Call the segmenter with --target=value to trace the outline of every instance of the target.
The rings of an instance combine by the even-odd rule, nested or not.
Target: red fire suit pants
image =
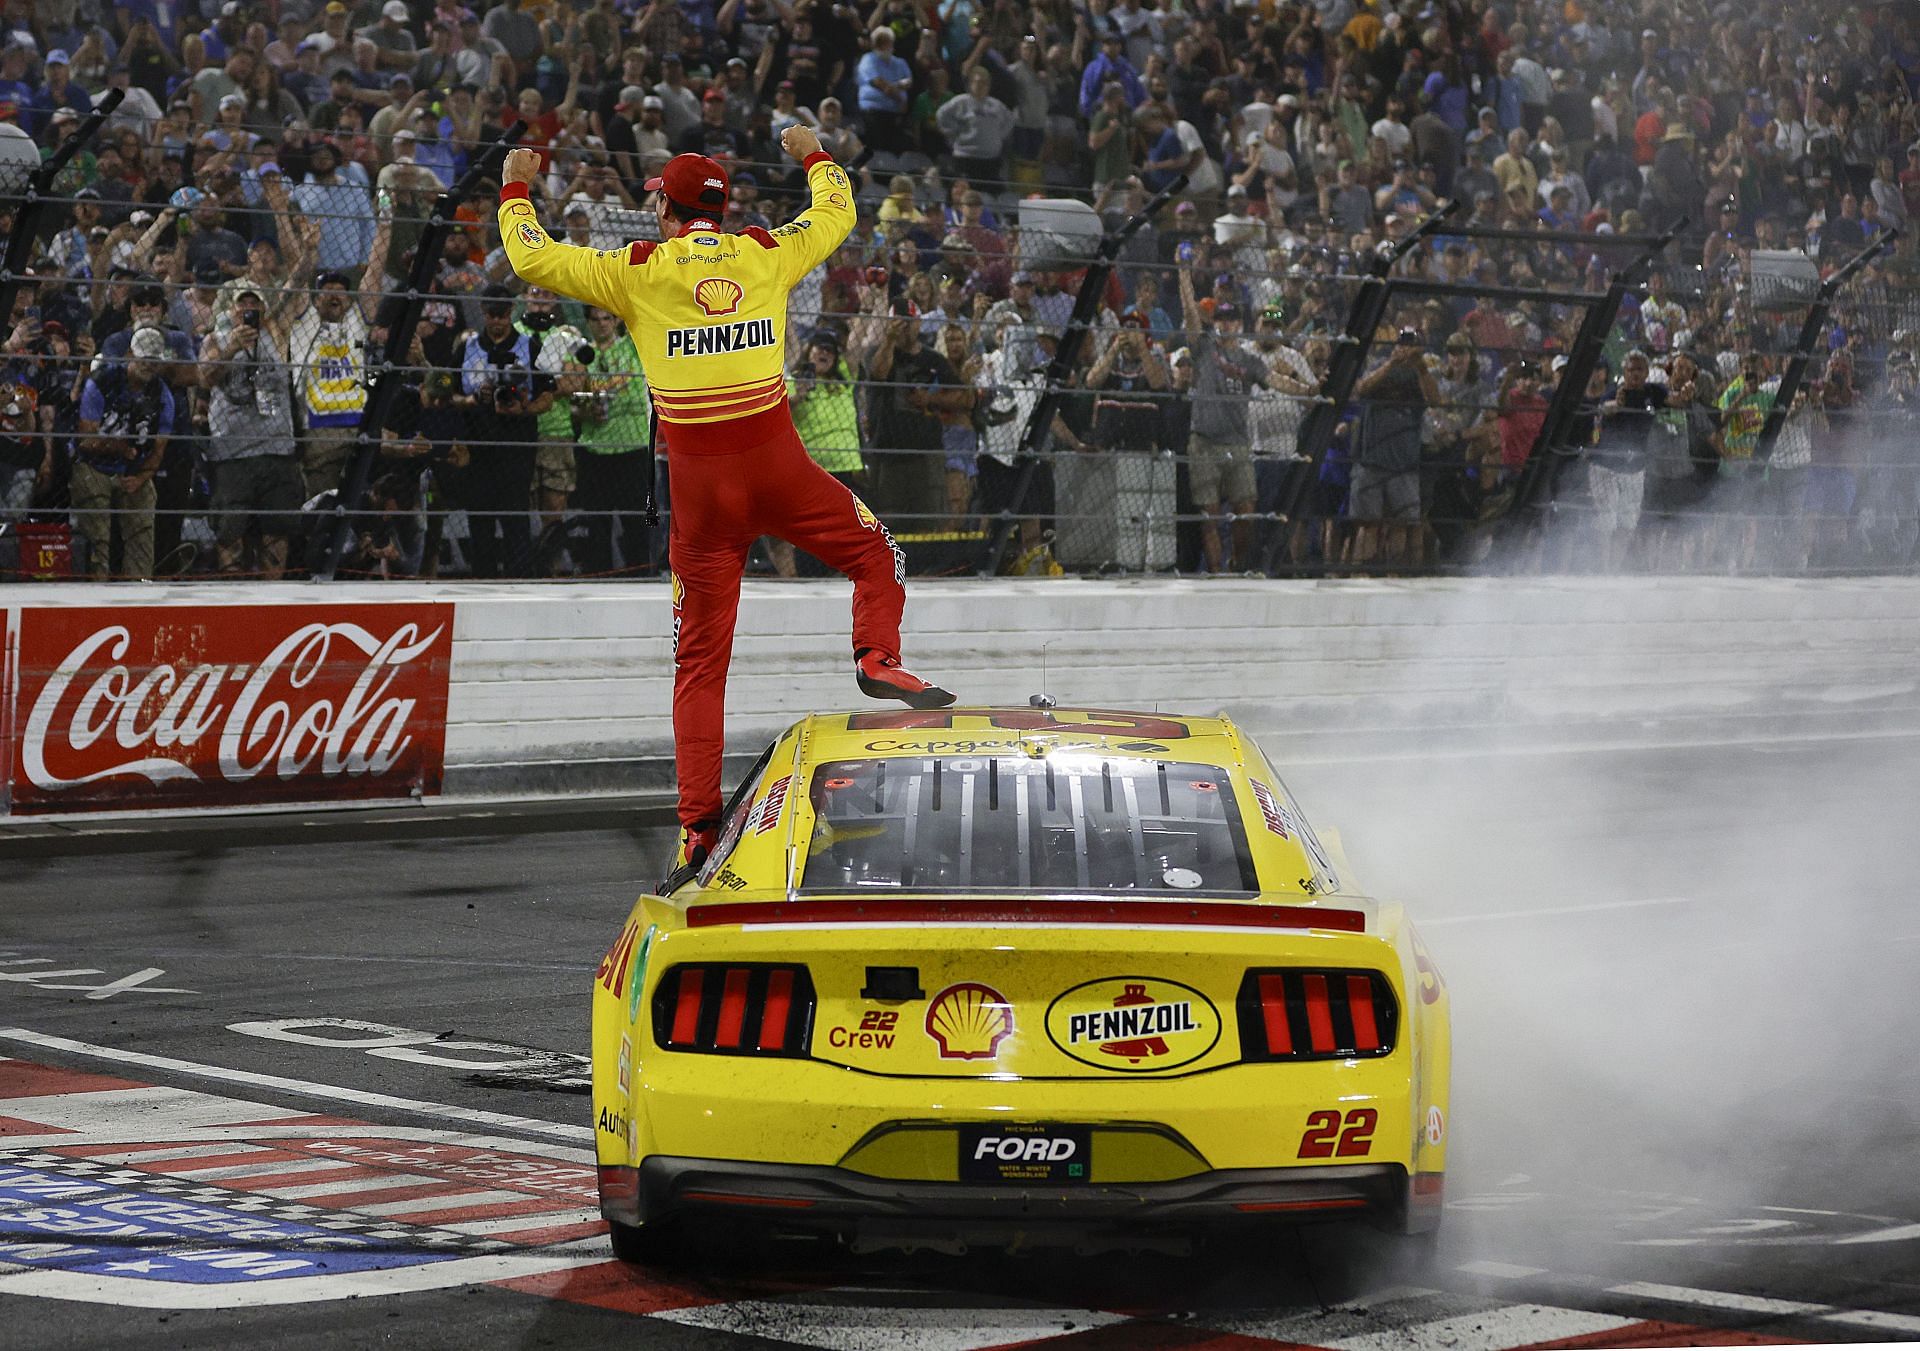
[[[679,820],[685,825],[717,821],[721,814],[725,697],[742,577],[752,543],[763,534],[782,538],[848,576],[853,583],[852,642],[854,653],[869,649],[898,660],[904,600],[904,558],[886,528],[851,491],[812,461],[783,407],[777,417],[742,419],[744,445],[711,435],[718,424],[701,424],[697,450],[686,446],[695,437],[682,435],[677,446],[672,424],[663,423],[671,477],[670,560],[673,576],[675,678],[673,708]]]

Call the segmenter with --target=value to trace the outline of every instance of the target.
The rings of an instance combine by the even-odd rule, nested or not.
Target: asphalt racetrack
[[[593,1205],[588,1100],[580,1089],[591,971],[670,848],[659,814],[625,807],[321,814],[135,827],[71,823],[0,836],[0,1299],[1,1343],[25,1348],[471,1346],[966,1348],[1042,1343],[1066,1351],[1142,1347],[1647,1345],[1920,1339],[1920,1002],[1913,995],[1920,958],[1920,742],[1889,739],[1629,750],[1295,762],[1274,735],[1261,738],[1316,824],[1337,827],[1367,889],[1407,900],[1454,996],[1453,1140],[1442,1241],[1424,1256],[1367,1231],[1318,1226],[1180,1253],[854,1254],[803,1244],[709,1252],[706,1271],[658,1277],[611,1262]]]

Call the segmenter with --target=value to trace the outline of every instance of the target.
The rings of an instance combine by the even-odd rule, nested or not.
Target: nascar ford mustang
[[[1259,749],[1228,720],[1051,708],[962,708],[811,716],[785,731],[741,782],[705,868],[669,894],[641,897],[598,969],[592,998],[593,1090],[600,1200],[617,1256],[645,1262],[673,1255],[687,1220],[728,1218],[850,1235],[916,1232],[973,1242],[1081,1242],[1088,1232],[1357,1215],[1406,1233],[1438,1226],[1447,1140],[1449,1031],[1446,989],[1400,906],[1358,895],[1336,842],[1323,844]]]

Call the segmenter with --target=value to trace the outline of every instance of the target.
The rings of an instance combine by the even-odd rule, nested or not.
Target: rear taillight
[[[669,1050],[717,1054],[801,1057],[806,1055],[815,994],[805,966],[756,963],[697,963],[674,966],[663,976],[653,998],[654,1039],[659,1046]]]
[[[1249,970],[1238,993],[1237,1006],[1243,1059],[1250,1061],[1293,1061],[1384,1056],[1393,1050],[1399,1012],[1389,980],[1380,972],[1330,969]]]

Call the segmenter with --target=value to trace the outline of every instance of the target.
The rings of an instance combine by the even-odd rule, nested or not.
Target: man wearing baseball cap
[[[111,573],[110,545],[114,522],[118,522],[123,547],[119,575],[137,579],[151,578],[154,561],[155,477],[174,429],[176,401],[160,371],[170,355],[166,336],[154,327],[139,327],[129,337],[129,359],[94,369],[85,382],[79,404],[71,489],[75,527],[89,542],[88,575],[103,580]]]
[[[43,64],[44,82],[32,97],[27,130],[36,137],[51,124],[53,114],[60,109],[70,109],[81,118],[92,111],[92,101],[87,92],[71,81],[69,54],[64,50],[56,49],[49,52]]]
[[[839,248],[855,224],[854,189],[811,130],[796,124],[782,132],[781,145],[807,176],[811,203],[792,223],[770,232],[756,226],[732,235],[718,229],[729,200],[729,172],[706,155],[679,154],[646,183],[662,240],[597,251],[555,241],[539,224],[528,191],[539,165],[533,152],[515,148],[504,160],[499,223],[509,260],[522,279],[616,313],[635,340],[669,458],[673,496],[669,555],[674,577],[675,643],[674,730],[682,839],[670,885],[704,862],[716,840],[720,822],[725,690],[742,574],[752,542],[763,534],[785,539],[847,575],[854,584],[852,640],[857,681],[864,693],[926,709],[950,705],[954,695],[915,676],[900,665],[900,622],[904,607],[904,559],[888,531],[858,497],[810,458],[790,415],[784,374],[788,292]]]

